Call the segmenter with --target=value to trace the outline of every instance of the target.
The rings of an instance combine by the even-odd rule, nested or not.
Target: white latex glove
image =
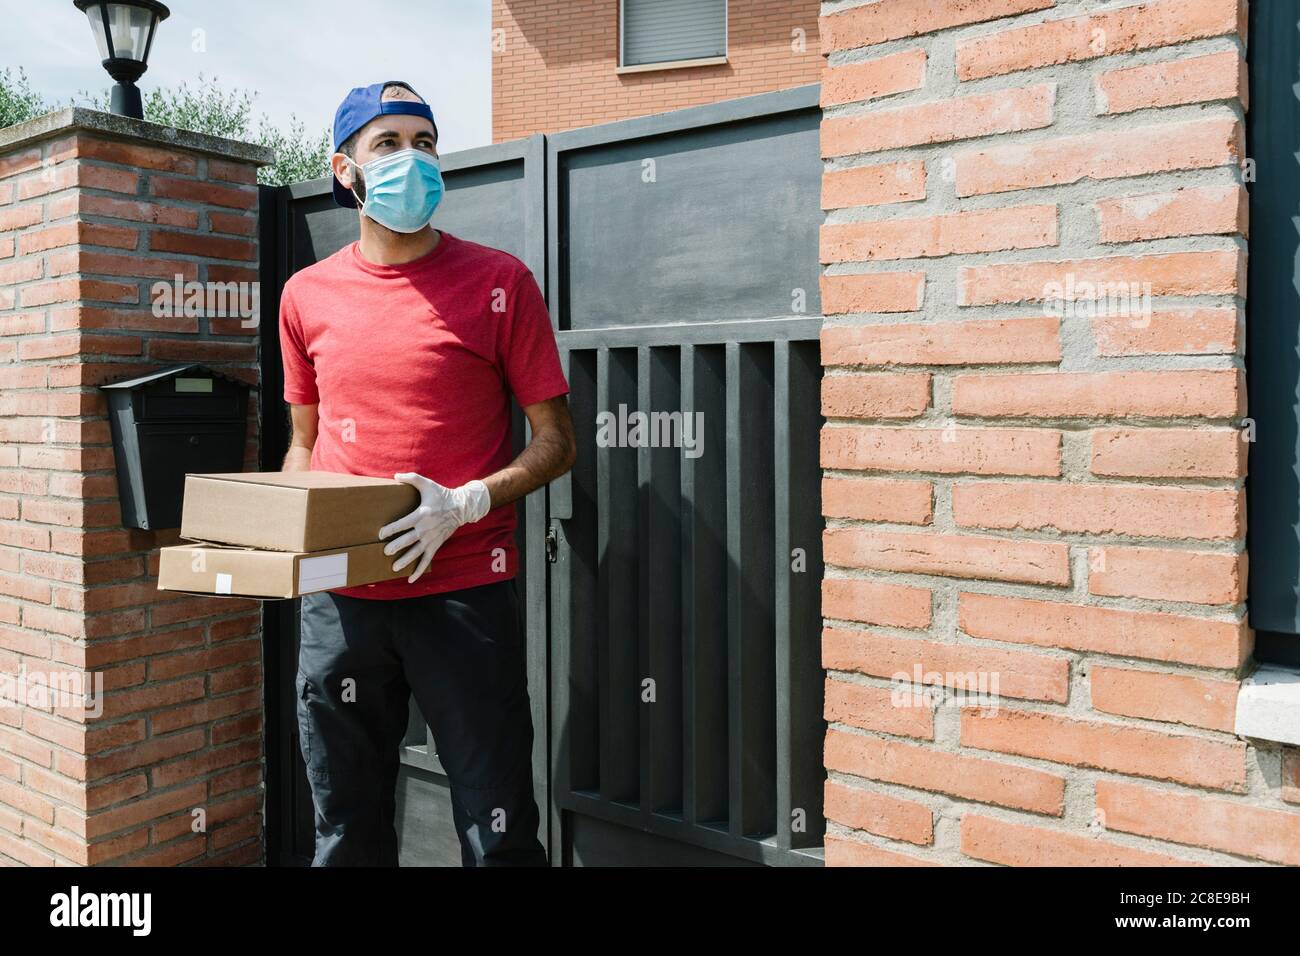
[[[398,571],[418,558],[415,570],[407,579],[411,584],[425,571],[439,547],[462,525],[479,520],[490,511],[490,493],[482,481],[474,480],[455,488],[449,488],[414,472],[394,474],[394,479],[413,485],[421,494],[421,503],[413,512],[379,529],[379,539],[405,531],[385,546],[384,553],[390,555],[410,546],[393,565],[393,570]]]

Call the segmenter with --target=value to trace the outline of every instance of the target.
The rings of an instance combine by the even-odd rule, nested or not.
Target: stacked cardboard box
[[[420,496],[414,487],[394,480],[317,471],[261,473],[188,474],[185,480],[180,536],[189,542],[160,549],[158,589],[200,594],[266,598],[290,598],[311,592],[359,585],[404,576],[409,570],[391,571],[396,556],[384,555],[378,529],[417,508]]]

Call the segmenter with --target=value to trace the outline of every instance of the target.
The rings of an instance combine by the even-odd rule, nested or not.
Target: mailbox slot
[[[141,394],[138,421],[235,419],[239,417],[243,396],[229,383],[208,379],[215,386],[220,386],[209,392],[171,391],[164,389],[151,389]]]

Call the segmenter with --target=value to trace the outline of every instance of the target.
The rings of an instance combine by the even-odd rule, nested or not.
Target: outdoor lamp
[[[74,5],[87,15],[103,59],[102,65],[116,82],[111,95],[111,112],[143,120],[143,107],[140,92],[135,83],[146,70],[153,37],[158,22],[168,17],[171,11],[157,0],[74,0]]]

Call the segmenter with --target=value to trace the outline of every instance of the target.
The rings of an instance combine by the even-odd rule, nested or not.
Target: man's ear
[[[353,166],[347,161],[347,157],[342,152],[337,152],[332,155],[330,162],[332,171],[344,188],[350,189],[354,186],[353,177]]]

